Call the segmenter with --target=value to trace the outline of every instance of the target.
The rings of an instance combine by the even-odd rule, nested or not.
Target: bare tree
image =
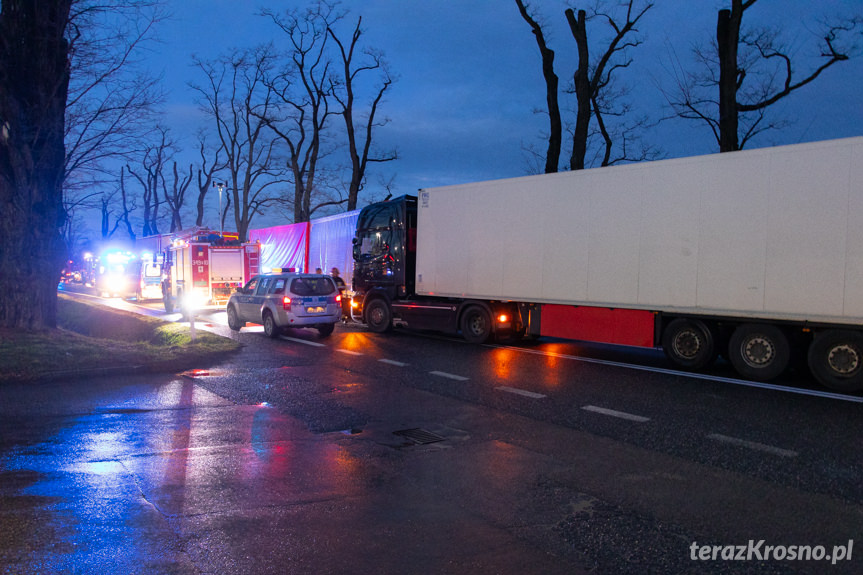
[[[857,46],[852,38],[858,35],[863,19],[859,15],[845,17],[831,23],[822,23],[818,54],[812,57],[806,71],[800,74],[801,61],[805,59],[799,52],[792,57],[793,48],[781,40],[779,28],[773,27],[743,30],[744,13],[755,5],[758,0],[731,0],[731,8],[718,11],[716,38],[710,49],[695,48],[695,57],[702,69],[694,72],[676,72],[677,92],[666,96],[677,117],[703,122],[711,129],[721,152],[742,149],[757,134],[786,126],[786,121],[770,118],[767,113],[771,106],[817,79],[823,72],[837,63],[849,60]]]
[[[163,199],[160,195],[160,190],[164,190],[164,171],[169,161],[173,158],[175,151],[173,142],[169,136],[169,129],[162,127],[157,127],[158,141],[147,146],[139,165],[134,168],[127,163],[126,169],[138,182],[141,188],[140,196],[143,204],[143,236],[159,235],[159,210]]]
[[[334,30],[332,23],[327,22],[327,31],[338,48],[343,69],[341,78],[334,79],[330,92],[341,107],[341,114],[345,123],[351,166],[351,177],[348,194],[347,210],[354,210],[357,206],[359,193],[365,184],[366,172],[369,163],[382,163],[399,159],[396,151],[387,152],[379,156],[370,154],[374,128],[385,125],[387,120],[378,122],[375,117],[385,94],[393,83],[382,54],[370,49],[365,49],[366,62],[356,62],[358,44],[362,36],[362,17],[359,17],[348,45],[341,41]],[[359,126],[355,124],[355,91],[358,78],[363,73],[381,71],[381,81],[373,97],[363,124]],[[359,127],[362,133],[361,141],[357,133]]]
[[[227,188],[232,200],[236,230],[241,239],[246,239],[253,216],[264,207],[277,201],[279,197],[270,194],[270,189],[280,181],[281,169],[278,164],[278,140],[267,128],[278,107],[273,91],[266,81],[272,75],[277,59],[272,47],[268,45],[246,50],[237,50],[214,61],[194,60],[195,64],[204,74],[207,83],[203,85],[190,85],[198,92],[201,109],[213,119],[221,150],[226,156],[225,164],[229,177]]]
[[[173,161],[172,179],[168,182],[163,175],[162,183],[163,197],[170,210],[171,219],[170,232],[174,232],[183,229],[182,218],[182,208],[184,207],[187,191],[193,179],[193,165],[189,164],[188,173],[181,175],[179,171],[177,162]]]
[[[287,163],[293,185],[293,222],[309,221],[313,212],[322,206],[342,203],[344,199],[326,200],[313,208],[311,198],[320,194],[320,172],[319,163],[327,153],[324,142],[328,121],[331,115],[327,91],[330,61],[326,55],[328,13],[322,14],[320,10],[328,10],[329,6],[320,2],[314,9],[305,12],[291,11],[284,15],[279,15],[271,11],[263,11],[263,15],[268,16],[287,35],[289,46],[289,64],[277,75],[270,80],[270,87],[283,106],[285,113],[268,119],[268,125],[288,147]]]
[[[594,9],[591,18],[603,19],[613,32],[611,39],[595,63],[590,62],[586,12],[579,9],[577,17],[573,9],[566,9],[565,14],[578,50],[578,67],[573,76],[577,105],[570,170],[584,169],[588,142],[591,116],[595,117],[603,139],[604,151],[601,166],[613,164],[611,156],[614,143],[603,116],[608,107],[600,104],[615,100],[607,96],[615,71],[628,67],[633,62],[628,52],[642,43],[635,35],[639,30],[635,27],[641,19],[653,6],[653,2],[646,2],[639,6],[638,0],[628,0],[625,4],[625,17],[621,18],[598,7]],[[641,159],[641,157],[628,157],[624,147],[622,159]]]
[[[653,3],[636,0],[619,1],[619,10],[606,11],[599,2],[591,11],[567,9],[564,13],[576,45],[578,65],[573,75],[573,90],[576,102],[569,167],[573,170],[584,169],[592,135],[600,135],[602,143],[599,163],[604,166],[627,160],[637,161],[655,155],[655,150],[642,144],[637,134],[647,123],[642,117],[633,121],[629,116],[631,109],[623,100],[627,90],[614,87],[614,74],[632,63],[630,51],[641,44],[636,26],[646,13],[653,7]],[[522,17],[529,24],[539,47],[546,86],[546,100],[549,123],[548,147],[545,157],[545,173],[559,170],[563,129],[558,91],[559,78],[554,71],[555,53],[548,45],[542,25],[531,13],[531,7],[522,0],[515,0]],[[592,20],[599,20],[607,24],[612,33],[597,59],[591,58],[591,42],[588,36],[588,23]],[[609,117],[627,118],[609,126]],[[594,120],[598,128],[590,129]]]
[[[103,194],[101,198],[101,237],[104,239],[111,238],[118,229],[122,222],[126,222],[128,230],[134,240],[134,233],[129,222],[128,214],[128,210],[123,209],[120,216],[114,218],[113,226],[111,223],[113,210],[112,207],[113,194]],[[125,195],[123,174],[121,173],[120,189],[123,189],[123,201],[125,199]]]
[[[121,173],[119,183],[119,188],[112,194],[103,197],[102,204],[102,235],[103,239],[111,238],[119,228],[121,224],[125,227],[128,238],[134,243],[137,236],[130,217],[132,212],[136,209],[136,203],[134,198],[130,198],[125,185],[126,180],[125,175],[124,168],[121,168]],[[120,210],[113,226],[110,225],[111,205],[111,201],[117,191],[120,195],[119,202]]]
[[[0,202],[3,211],[0,227],[0,328],[56,328],[57,282],[66,257],[65,248],[60,232],[66,219],[62,198],[65,105],[69,81],[69,44],[65,34],[71,4],[69,0],[34,2],[30,0],[3,0],[0,10]]]
[[[69,20],[71,79],[66,107],[64,200],[67,206],[87,205],[93,189],[105,185],[117,185],[113,160],[128,161],[143,149],[143,140],[151,130],[153,109],[162,100],[159,79],[146,72],[138,58],[147,43],[153,39],[155,27],[166,17],[162,0],[73,0]]]
[[[208,193],[213,186],[214,182],[214,177],[217,172],[224,168],[224,163],[221,162],[220,157],[221,148],[217,148],[212,151],[208,150],[205,137],[202,132],[199,136],[199,151],[201,162],[200,167],[197,171],[197,188],[198,194],[196,204],[196,226],[202,227],[205,213],[205,200]],[[219,215],[223,226],[224,222],[224,213]],[[209,161],[209,153],[213,154],[212,161]]]
[[[541,25],[537,21],[529,12],[530,8],[521,0],[515,0],[522,18],[528,23],[535,37],[541,55],[543,75],[546,83],[546,98],[547,112],[549,119],[549,131],[547,151],[545,155],[545,173],[558,172],[562,145],[562,136],[563,132],[558,93],[559,79],[554,70],[554,64],[555,52],[548,47]]]

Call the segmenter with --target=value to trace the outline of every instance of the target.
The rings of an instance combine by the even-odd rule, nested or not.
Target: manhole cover
[[[446,439],[445,438],[426,430],[418,428],[409,429],[392,432],[395,435],[407,438],[417,444],[428,444],[443,441]]]

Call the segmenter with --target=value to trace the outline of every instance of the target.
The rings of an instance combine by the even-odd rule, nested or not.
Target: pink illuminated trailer
[[[282,225],[266,228],[249,230],[249,241],[259,243],[261,254],[261,271],[268,274],[274,270],[283,270],[294,269],[300,272],[307,272],[309,253],[309,222]]]

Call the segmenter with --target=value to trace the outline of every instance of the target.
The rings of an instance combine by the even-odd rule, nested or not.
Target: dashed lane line
[[[360,356],[364,355],[363,353],[351,350],[343,349],[337,349],[336,351],[343,354],[355,356]]]
[[[399,367],[405,367],[409,365],[410,364],[394,360],[386,359],[378,359],[379,362]]]
[[[283,339],[310,346],[317,347],[326,347],[326,344],[319,343],[297,338],[282,336]]]
[[[767,444],[745,440],[720,434],[711,434],[706,437],[714,440],[759,451],[764,452],[783,457],[794,457],[798,456],[798,452],[791,450],[781,448]]]
[[[548,396],[541,394],[521,389],[505,386],[495,387],[496,390],[514,394],[534,399],[542,399]]]
[[[459,381],[468,381],[469,378],[449,373],[445,372],[437,371],[431,371],[430,374],[436,376],[454,380]]]
[[[628,413],[590,405],[581,407],[581,409],[592,412],[605,415],[636,422],[645,422],[650,421],[650,418]]]

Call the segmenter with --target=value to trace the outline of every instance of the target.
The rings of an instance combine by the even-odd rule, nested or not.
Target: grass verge
[[[173,372],[201,366],[206,362],[224,358],[225,354],[240,348],[238,342],[201,330],[196,331],[196,341],[192,342],[187,325],[165,322],[158,319],[129,312],[111,309],[58,294],[58,329],[52,330],[29,331],[0,329],[0,382],[25,382],[84,374],[93,375],[113,369]]]

